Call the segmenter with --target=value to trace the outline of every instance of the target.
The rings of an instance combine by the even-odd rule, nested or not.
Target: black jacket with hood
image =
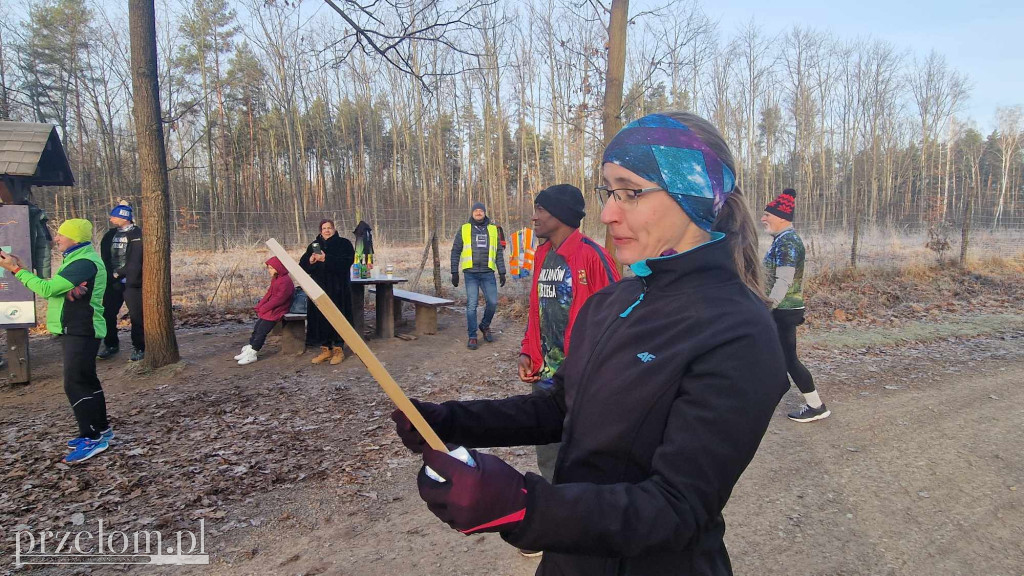
[[[777,333],[767,307],[740,281],[725,240],[718,240],[677,255],[645,261],[651,274],[618,282],[590,297],[581,311],[572,331],[573,350],[556,375],[554,393],[489,401],[447,402],[449,416],[436,427],[444,440],[472,447],[542,444],[562,441],[552,485],[536,474],[526,473],[527,504],[524,522],[502,536],[516,547],[546,551],[536,574],[582,576],[727,575],[732,573],[723,538],[725,528],[722,512],[736,482],[753,457],[777,405],[789,386]]]

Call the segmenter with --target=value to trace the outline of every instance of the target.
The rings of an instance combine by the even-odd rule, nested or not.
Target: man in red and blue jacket
[[[573,325],[577,315],[588,297],[620,279],[609,255],[602,247],[579,231],[580,223],[585,214],[585,202],[580,189],[568,184],[559,184],[544,189],[537,195],[532,219],[535,235],[547,241],[537,248],[527,328],[522,343],[518,365],[520,380],[533,384],[534,393],[548,393],[552,386],[550,381],[568,353]],[[560,444],[537,446],[538,466],[543,476],[550,482]]]

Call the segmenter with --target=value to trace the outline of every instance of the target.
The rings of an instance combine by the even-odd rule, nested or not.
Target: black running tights
[[[798,360],[796,345],[796,327],[804,322],[804,309],[789,310],[775,309],[772,314],[776,324],[786,363],[787,371],[800,391],[805,394],[814,392],[815,388],[812,376],[805,366]]]

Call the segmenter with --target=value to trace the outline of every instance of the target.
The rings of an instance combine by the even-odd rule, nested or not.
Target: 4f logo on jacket
[[[643,352],[636,355],[643,363],[647,363],[655,359],[656,356],[647,352]]]

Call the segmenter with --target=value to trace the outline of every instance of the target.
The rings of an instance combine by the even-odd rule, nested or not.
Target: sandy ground
[[[34,338],[35,383],[21,388],[0,384],[0,508],[1,554],[10,559],[13,529],[73,529],[73,514],[83,512],[86,526],[102,517],[123,528],[157,527],[166,532],[205,523],[209,566],[153,568],[15,568],[5,562],[0,571],[37,574],[114,573],[163,574],[532,575],[538,560],[524,558],[495,535],[464,537],[437,521],[418,499],[414,479],[419,460],[405,451],[389,426],[391,406],[358,361],[351,358],[338,367],[309,365],[309,356],[283,356],[272,339],[259,363],[239,368],[230,358],[247,339],[249,324],[228,324],[179,332],[184,364],[144,376],[125,366],[126,354],[100,366],[117,437],[112,450],[72,469],[59,464],[62,443],[73,430],[52,341]],[[803,353],[834,416],[817,424],[799,425],[784,418],[800,401],[795,389],[783,399],[757,456],[737,486],[726,510],[727,540],[737,575],[1024,575],[1024,450],[1024,316],[997,317],[947,317],[909,340],[882,327],[802,332]],[[515,377],[514,363],[523,326],[518,320],[498,319],[499,342],[466,351],[462,317],[455,312],[442,315],[441,334],[410,340],[370,341],[373,350],[411,396],[433,400],[505,396],[528,391]],[[493,450],[524,471],[535,467],[531,448]]]

